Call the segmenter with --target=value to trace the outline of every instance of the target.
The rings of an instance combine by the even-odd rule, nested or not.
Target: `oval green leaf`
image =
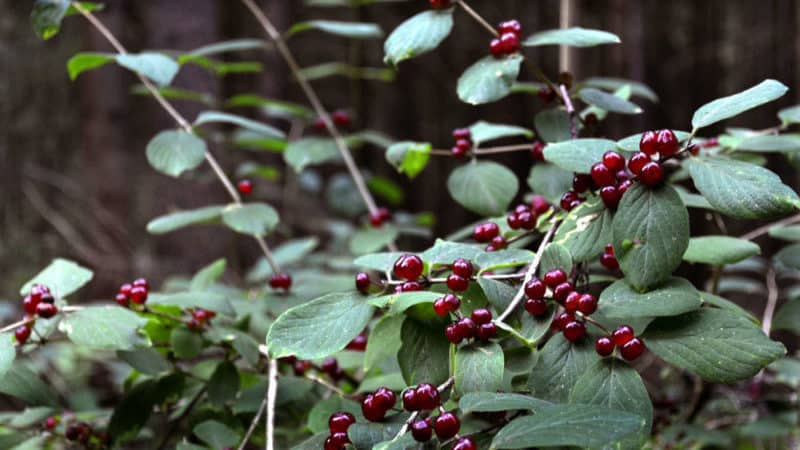
[[[170,84],[180,68],[179,64],[171,58],[163,54],[151,52],[136,54],[122,54],[116,55],[116,60],[119,65],[142,75],[148,78],[160,86],[166,86]]]
[[[430,10],[422,12],[408,19],[396,28],[387,39],[384,45],[384,62],[391,65],[396,65],[403,60],[412,58],[431,51],[438,47],[441,42],[449,35],[453,27],[452,8],[443,10]]]
[[[207,149],[205,142],[193,134],[178,130],[169,130],[158,133],[148,144],[146,150],[147,159],[153,168],[162,173],[173,177],[177,177],[186,170],[194,169],[203,163]]]
[[[737,115],[743,112],[779,98],[785,94],[788,90],[786,86],[775,80],[767,79],[759,84],[739,93],[714,100],[702,106],[695,111],[692,120],[693,129],[697,129],[708,126],[720,121]]]
[[[756,244],[752,242],[727,236],[703,236],[690,239],[688,247],[683,257],[685,261],[696,263],[702,263],[716,265],[734,264],[753,256],[760,254],[760,247]]]
[[[504,166],[497,163],[487,161],[485,162],[473,162],[461,166],[454,171],[448,179],[447,186],[451,196],[460,204],[471,211],[484,216],[498,216],[504,213],[518,191],[519,183],[515,174]]]
[[[49,287],[53,293],[58,298],[64,298],[77,290],[93,279],[93,272],[87,268],[83,267],[72,261],[60,258],[56,258],[50,264],[33,278],[24,284],[20,291],[20,295],[26,295],[34,284],[40,284]]]
[[[302,172],[308,165],[316,165],[331,161],[339,158],[339,153],[337,145],[333,139],[311,137],[313,138],[304,138],[290,142],[284,153],[284,160],[288,164],[298,173]]]
[[[620,319],[647,317],[673,316],[693,311],[699,308],[702,304],[700,295],[691,283],[684,279],[673,277],[657,288],[645,293],[640,293],[631,288],[623,279],[612,284],[603,291],[599,299],[599,307],[605,317]]]
[[[584,173],[589,173],[592,165],[601,160],[604,153],[608,151],[616,149],[616,142],[606,139],[586,138],[582,138],[561,142],[548,144],[544,149],[544,159],[562,168],[571,172]]]
[[[493,102],[508,95],[519,74],[520,66],[523,59],[521,55],[513,55],[502,58],[485,57],[472,65],[459,77],[457,90],[458,96],[464,102],[475,105]]]
[[[128,309],[117,306],[91,306],[66,315],[59,324],[59,329],[66,334],[69,339],[77,345],[92,349],[103,350],[129,350],[139,347],[146,347],[151,344],[141,330],[148,321]]]
[[[216,205],[192,210],[180,211],[158,217],[150,221],[147,225],[147,231],[152,234],[164,234],[190,225],[214,223],[218,221],[224,206]]]
[[[505,363],[503,350],[495,341],[487,344],[477,343],[460,347],[456,352],[454,360],[454,379],[455,395],[459,396],[471,392],[493,392],[502,389],[504,368]]]
[[[600,30],[591,29],[587,29],[580,27],[558,29],[541,31],[530,36],[523,42],[522,46],[534,46],[561,45],[579,47],[589,47],[606,44],[617,44],[621,42],[618,36],[612,33]]]
[[[231,205],[225,208],[222,212],[222,221],[230,228],[237,232],[244,234],[260,236],[265,235],[271,231],[279,221],[278,213],[270,206],[264,203],[248,203],[241,205]]]

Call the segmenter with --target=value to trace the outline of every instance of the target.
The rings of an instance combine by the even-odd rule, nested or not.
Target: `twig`
[[[194,134],[194,130],[188,121],[165,99],[156,86],[140,72],[134,72],[138,78],[158,103],[186,133]],[[83,16],[103,35],[119,54],[124,55],[128,52],[106,26],[91,12],[83,7],[80,2],[72,1],[71,5]],[[236,205],[242,205],[241,197],[230,179],[225,173],[216,159],[207,149],[204,156],[209,165]],[[264,253],[267,260],[274,273],[281,273],[280,268],[262,237],[253,235]]]
[[[35,318],[29,318],[31,319],[27,319],[16,322],[8,325],[0,329],[0,333],[3,333],[8,332],[14,330],[20,326],[29,325],[35,322]]]
[[[278,373],[277,358],[273,358],[269,361],[267,394],[266,415],[266,450],[274,450],[274,426],[275,406],[277,393]]]
[[[467,4],[464,0],[460,0],[458,3],[464,10],[466,12],[482,26],[494,36],[498,37],[499,35],[498,31],[491,25],[481,16]]]
[[[480,273],[470,278],[472,281],[476,281],[480,278],[495,280],[514,279],[523,278],[526,274],[519,273],[491,275]],[[444,277],[432,278],[427,278],[427,282],[432,283],[445,283],[448,279]],[[401,285],[407,282],[406,280],[397,280],[387,279],[385,283],[388,285]]]
[[[165,448],[170,439],[174,434],[175,429],[191,412],[207,390],[207,384],[200,389],[190,401],[190,402],[181,414],[169,427],[166,433],[164,433],[162,440],[157,448],[160,450]]]
[[[306,373],[304,377],[319,384],[333,392],[345,398],[349,398],[352,397],[340,389],[336,386],[330,383],[324,379],[314,374]]]
[[[771,331],[772,322],[778,298],[778,288],[776,280],[776,272],[774,267],[770,267],[766,276],[766,285],[768,293],[767,302],[762,319],[762,329],[768,337]]]
[[[259,422],[266,408],[268,401],[268,394],[269,390],[268,388],[258,410],[249,427],[239,446],[238,445],[238,450],[243,450],[251,438],[253,433],[257,427]]]
[[[575,114],[576,112],[573,104],[571,100],[567,89],[565,85],[561,84],[559,88],[560,95],[563,101],[570,119],[570,132],[573,139],[577,138],[578,130],[575,121]]]
[[[392,440],[394,441],[407,432],[409,426],[413,423],[417,416],[418,416],[419,412],[413,412],[409,417],[401,428]],[[454,378],[452,376],[439,386],[438,385],[437,389],[440,393],[449,388],[454,382]]]
[[[559,222],[555,221],[542,239],[542,240],[535,256],[524,277],[523,282],[513,300],[506,309],[494,322],[502,322],[509,316],[522,300],[524,298],[525,286],[533,277],[541,260],[544,250],[549,242],[558,226]]]
[[[796,215],[777,221],[771,223],[760,227],[753,230],[745,234],[740,236],[739,238],[745,240],[752,240],[762,235],[767,234],[770,228],[777,226],[793,224],[793,223],[800,222],[800,214],[796,214]]]
[[[513,145],[482,148],[476,148],[471,151],[475,155],[495,154],[522,151],[530,151],[531,147],[531,144],[517,144]],[[446,156],[453,157],[451,150],[443,149],[432,149],[430,152],[431,155]]]

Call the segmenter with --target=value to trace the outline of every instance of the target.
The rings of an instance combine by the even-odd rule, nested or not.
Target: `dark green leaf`
[[[329,398],[318,401],[309,411],[307,425],[309,430],[314,433],[326,432],[329,436],[329,419],[332,414],[339,412],[348,412],[354,415],[360,421],[361,411],[360,404],[351,400],[345,399],[337,395]],[[313,450],[319,449],[319,446]]]
[[[309,137],[290,142],[284,154],[284,159],[298,174],[310,165],[316,165],[331,161],[340,157],[338,149],[333,139],[325,138]]]
[[[765,135],[749,137],[743,139],[736,144],[736,150],[758,152],[787,152],[787,153],[800,151],[800,134],[783,134],[781,135]]]
[[[534,121],[536,129],[541,139],[545,142],[549,143],[565,141],[571,139],[571,127],[569,115],[563,108],[553,108],[541,111],[535,116]]]
[[[148,321],[128,309],[117,306],[90,306],[66,315],[59,324],[59,328],[73,343],[90,349],[105,350],[130,350],[137,347],[145,347],[150,345],[149,340],[140,330]]]
[[[796,334],[800,334],[800,298],[795,298],[784,303],[776,312],[772,328],[776,330],[785,330],[790,331]]]
[[[0,392],[16,397],[26,402],[27,406],[58,406],[58,394],[42,381],[38,374],[33,371],[18,359],[5,373],[0,380]]]
[[[278,213],[270,206],[264,203],[248,203],[241,205],[230,205],[222,211],[222,221],[230,228],[239,233],[260,236],[266,235],[276,226],[279,221]]]
[[[157,375],[171,369],[170,364],[160,352],[152,348],[140,348],[128,351],[118,351],[117,356],[139,372],[148,375]]]
[[[196,136],[183,131],[168,130],[158,134],[147,144],[146,153],[148,161],[153,168],[166,175],[177,177],[187,170],[195,169],[203,163],[207,149],[205,142]]]
[[[644,84],[637,81],[625,79],[605,77],[591,77],[582,81],[583,84],[589,86],[614,91],[628,85],[631,89],[632,94],[644,98],[653,102],[658,102],[659,100],[658,96],[651,88]]]
[[[748,311],[735,303],[722,297],[706,292],[701,291],[700,294],[702,301],[706,304],[738,314],[755,323],[759,323],[759,320]]]
[[[479,277],[478,282],[490,304],[500,311],[504,310],[511,302],[517,291],[517,289],[508,284],[501,281],[491,279],[483,277]]]
[[[760,249],[758,245],[752,242],[727,236],[703,236],[690,239],[688,247],[682,259],[690,262],[717,265],[733,264],[753,256],[760,254]]]
[[[522,44],[524,46],[533,46],[562,45],[578,47],[589,47],[606,44],[616,44],[621,42],[618,36],[602,30],[587,29],[579,27],[557,29],[541,31],[534,34],[527,38]]]
[[[170,344],[176,357],[181,358],[192,358],[198,355],[203,349],[203,341],[202,337],[199,333],[193,332],[184,327],[177,327],[172,330],[170,338]]]
[[[194,126],[198,126],[209,123],[228,123],[261,135],[267,138],[276,138],[280,139],[285,138],[285,133],[269,125],[243,117],[223,112],[215,111],[204,111],[199,114],[195,120]]]
[[[538,273],[543,277],[546,272],[551,270],[560,268],[567,273],[571,272],[573,266],[572,262],[572,258],[568,250],[563,246],[554,242],[548,245],[542,254],[541,260],[538,269]]]
[[[433,303],[435,299],[442,295],[434,292],[422,291],[413,291],[411,292],[395,293],[369,299],[369,304],[381,308],[388,308],[387,314],[393,315],[402,313],[409,308],[415,305],[423,303]]]
[[[800,244],[793,244],[783,248],[773,257],[775,261],[786,267],[791,268],[796,270],[800,270]]]
[[[386,40],[384,46],[384,62],[391,65],[396,65],[403,60],[415,57],[433,50],[449,35],[453,27],[452,8],[443,10],[430,10],[422,12],[408,19],[397,27]]]
[[[548,340],[539,353],[539,360],[530,375],[528,383],[532,395],[547,400],[557,402],[565,402],[578,379],[598,358],[591,343],[587,340],[574,344],[566,340],[562,334],[557,334]]]
[[[195,426],[192,431],[195,435],[212,448],[217,449],[221,449],[229,447],[234,447],[240,442],[240,433],[219,422],[211,420],[207,420]]]
[[[170,84],[180,68],[179,64],[169,57],[160,53],[147,52],[138,54],[122,54],[116,55],[116,60],[119,65],[142,75],[148,78],[160,86],[166,86]]]
[[[61,22],[65,16],[70,4],[69,0],[36,0],[33,5],[31,16],[31,22],[36,33],[41,38],[47,40],[57,34],[61,26]]]
[[[114,437],[116,443],[118,444],[129,441],[137,437],[140,431],[147,423],[151,415],[153,408],[158,401],[157,396],[157,381],[153,379],[149,379],[137,384],[130,389],[117,404],[109,422],[107,430],[110,435]]]
[[[384,361],[391,358],[395,359],[401,345],[401,328],[405,319],[405,315],[388,315],[379,319],[370,333],[366,350],[364,354],[364,369],[369,370]]]
[[[589,173],[592,165],[601,160],[604,153],[615,148],[617,143],[606,139],[586,138],[582,138],[561,142],[548,144],[544,150],[544,159],[568,171],[580,173]]]
[[[495,342],[477,343],[460,347],[457,349],[454,360],[454,386],[456,395],[459,396],[471,392],[494,392],[503,388],[504,356],[503,349]]]
[[[372,227],[358,230],[352,236],[349,243],[349,249],[355,255],[375,252],[381,250],[396,239],[398,235],[398,229],[390,225],[385,225],[379,228]]]
[[[607,93],[598,89],[592,88],[585,88],[579,91],[578,96],[581,100],[588,104],[607,111],[624,114],[639,114],[643,111],[638,105],[623,99],[615,95]]]
[[[583,203],[569,213],[557,230],[554,237],[553,242],[560,244],[568,250],[575,261],[581,262],[596,258],[604,249],[605,245],[612,243],[613,237],[613,213],[606,208],[600,199],[594,199]]]
[[[357,266],[380,271],[390,271],[397,259],[405,253],[402,252],[381,252],[358,257],[352,263]],[[424,255],[422,259],[426,259]]]
[[[214,285],[224,273],[227,265],[225,258],[219,259],[199,270],[191,279],[189,289],[191,291],[204,291]]]
[[[33,285],[38,284],[49,287],[53,293],[57,298],[62,298],[67,296],[78,290],[93,278],[93,272],[90,270],[81,266],[74,262],[66,259],[56,258],[44,269],[40,272],[32,279],[25,283],[20,290],[20,295],[27,295]]]
[[[800,242],[800,225],[789,225],[785,226],[774,226],[769,229],[769,235],[774,238],[794,242]]]
[[[533,132],[529,129],[517,126],[491,123],[484,121],[478,121],[469,127],[471,134],[471,139],[475,146],[479,146],[484,143],[498,139],[522,136],[528,138],[533,138]]]
[[[520,55],[512,55],[499,59],[492,56],[487,56],[470,66],[459,78],[457,92],[460,99],[467,103],[475,105],[493,102],[508,95],[519,74],[520,66],[523,59]]]
[[[4,375],[10,370],[16,357],[15,339],[13,338],[11,333],[2,333],[0,336],[0,379],[3,379]]]
[[[782,109],[778,112],[778,116],[781,120],[783,124],[787,124],[800,123],[800,105],[796,105],[791,107]]]
[[[472,260],[476,259],[483,252],[480,246],[463,243],[446,241],[441,239],[436,239],[434,246],[424,251],[420,256],[424,261],[430,264],[451,264],[456,258],[462,258]],[[390,262],[394,263],[398,259],[396,258]]]
[[[313,237],[296,239],[283,242],[282,244],[273,249],[273,259],[282,267],[291,266],[301,261],[311,253],[319,245],[319,238]],[[274,272],[265,258],[260,258],[257,262],[246,275],[247,282],[255,282],[265,280]]]
[[[484,252],[478,254],[474,261],[480,268],[482,272],[493,270],[523,266],[533,261],[534,253],[528,250],[512,248],[491,252]]]
[[[403,141],[391,145],[386,151],[386,160],[400,172],[405,174],[410,178],[416,177],[427,165],[432,147],[430,143],[423,143],[407,141]]]
[[[229,361],[222,361],[216,368],[208,382],[208,398],[210,402],[218,408],[223,408],[226,403],[234,399],[239,391],[240,383],[239,373],[235,365]]]
[[[218,220],[224,207],[217,205],[191,210],[175,212],[152,219],[147,225],[147,231],[152,234],[163,234],[191,225],[197,224],[212,223]]]
[[[504,166],[494,162],[485,161],[483,162],[473,162],[462,165],[453,172],[448,179],[447,186],[451,196],[460,204],[469,210],[481,215],[496,216],[504,213],[518,191],[519,183],[514,173]]]
[[[532,166],[530,173],[527,179],[527,183],[534,193],[541,195],[550,203],[557,204],[564,192],[571,189],[573,176],[572,172],[567,171],[553,164],[545,163],[540,163]]]
[[[101,67],[115,60],[114,56],[110,54],[99,53],[83,52],[84,53],[79,53],[70,58],[67,64],[68,73],[71,80],[75,80],[80,74],[86,71]]]
[[[383,32],[380,26],[374,23],[345,22],[325,20],[313,20],[293,24],[286,33],[290,36],[297,33],[308,30],[318,30],[330,34],[356,39],[364,39],[379,38],[383,37]]]
[[[469,414],[475,412],[490,412],[514,410],[524,410],[537,411],[541,408],[545,408],[553,405],[552,403],[525,395],[512,393],[475,392],[471,392],[463,395],[459,400],[459,407],[463,414]]]
[[[190,291],[186,292],[178,292],[166,294],[150,294],[148,300],[148,305],[168,305],[180,307],[182,309],[200,308],[205,309],[229,316],[235,316],[236,312],[230,302],[224,294],[213,292],[203,292]]]
[[[449,375],[449,365],[450,345],[444,335],[444,326],[438,324],[424,323],[409,318],[403,322],[401,333],[402,344],[397,355],[403,377],[408,385],[413,385],[424,382],[431,383],[437,385],[445,381]]]
[[[692,120],[692,124],[693,128],[697,129],[708,126],[720,121],[737,115],[743,112],[779,98],[787,92],[788,88],[778,81],[767,79],[759,84],[739,93],[729,96],[717,99],[704,105],[695,111]]]
[[[605,316],[620,319],[646,317],[674,316],[696,310],[701,306],[702,302],[699,294],[692,284],[682,278],[673,277],[649,292],[640,293],[631,288],[624,280],[617,281],[605,289],[602,293],[599,300],[599,306]]]

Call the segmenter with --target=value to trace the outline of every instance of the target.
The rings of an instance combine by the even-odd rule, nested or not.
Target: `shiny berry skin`
[[[352,424],[356,422],[356,419],[354,415],[348,412],[336,412],[330,416],[328,424],[331,433],[335,433],[339,432],[346,433],[348,429]]]
[[[45,292],[46,287],[38,284],[34,284],[31,288],[28,294],[31,298],[31,299],[37,303],[41,301],[42,294],[46,292],[49,293],[49,289]]]
[[[149,290],[150,288],[149,282],[145,279],[143,278],[138,278],[132,282],[132,286],[135,287],[142,287],[146,290]]]
[[[624,169],[623,169],[616,172],[615,177],[618,182],[622,182],[626,181],[630,179],[630,176],[628,172]]]
[[[615,151],[609,151],[604,153],[602,159],[603,163],[607,168],[613,172],[617,172],[625,168],[625,160],[623,156],[619,153]]]
[[[468,289],[469,285],[469,279],[460,276],[455,274],[452,274],[447,277],[446,283],[448,288],[449,289],[455,292],[462,292]]]
[[[124,307],[128,307],[129,305],[129,298],[125,294],[119,293],[115,296],[115,301],[119,306]]]
[[[534,230],[536,223],[536,216],[530,211],[524,211],[517,214],[517,217],[519,221],[521,228],[528,230]]]
[[[453,130],[452,135],[453,139],[457,141],[463,139],[467,140],[471,140],[471,130],[468,128],[458,128]]]
[[[416,394],[415,388],[409,388],[402,392],[402,398],[403,408],[407,411],[411,412],[418,411],[420,407]]]
[[[655,186],[660,183],[663,179],[663,170],[661,164],[655,161],[651,161],[644,165],[639,176],[639,180],[646,185],[651,187]]]
[[[475,336],[477,332],[477,326],[473,320],[469,317],[465,317],[456,322],[456,332],[458,336],[462,339],[467,339],[471,338]]]
[[[576,200],[577,196],[575,192],[570,190],[570,191],[565,192],[562,196],[560,200],[560,207],[568,212],[572,207],[572,202]]]
[[[502,236],[497,236],[491,240],[491,246],[496,250],[498,250],[506,248],[507,244],[507,243],[506,239]]]
[[[419,282],[413,281],[406,281],[401,287],[401,292],[407,292],[420,291],[423,289],[421,284]]]
[[[432,438],[433,430],[430,424],[425,420],[418,420],[414,422],[410,426],[412,437],[418,442],[427,442]]]
[[[193,311],[191,316],[198,321],[202,322],[206,322],[217,315],[212,311],[199,308]]]
[[[385,417],[386,411],[379,406],[380,400],[375,399],[374,395],[370,394],[364,400],[361,405],[362,413],[366,419],[372,422],[376,422],[381,421]]]
[[[543,298],[546,292],[546,285],[538,278],[533,278],[527,282],[524,289],[526,296],[530,298],[535,299]]]
[[[550,209],[550,205],[544,197],[540,195],[535,195],[531,201],[531,210],[538,215],[544,214],[546,212]]]
[[[135,286],[131,289],[130,298],[131,302],[135,303],[140,305],[145,303],[147,299],[148,295],[147,289],[143,286]]]
[[[36,309],[41,300],[41,294],[36,297],[30,294],[25,297],[24,298],[22,303],[24,311],[28,314],[32,315],[36,314]]]
[[[497,26],[497,30],[499,34],[509,33],[513,33],[519,35],[522,30],[521,24],[516,20],[512,19],[507,21],[502,22]]]
[[[634,360],[640,356],[645,350],[645,346],[643,342],[638,338],[635,337],[620,347],[620,353],[622,357],[626,360],[630,361]]]
[[[616,270],[619,268],[619,264],[617,258],[612,254],[605,253],[601,255],[600,260],[601,265],[610,270]]]
[[[329,374],[334,373],[338,368],[338,361],[334,358],[327,358],[321,363],[320,368],[321,370]]]
[[[341,127],[348,127],[352,124],[352,119],[349,113],[345,111],[336,111],[331,114],[331,118],[336,126]]]
[[[642,152],[638,152],[631,156],[628,162],[628,168],[633,174],[638,176],[641,172],[644,165],[650,162],[650,157],[646,154]]]
[[[455,295],[447,293],[443,298],[444,303],[447,305],[450,311],[455,311],[459,309],[461,302],[459,298]]]
[[[591,168],[591,177],[595,185],[599,187],[613,185],[615,181],[615,177],[614,173],[607,167],[602,163],[595,163]]]
[[[524,306],[527,312],[535,316],[540,316],[546,313],[548,308],[547,303],[544,299],[540,298],[528,298],[525,302]]]
[[[290,274],[280,273],[278,274],[274,274],[270,277],[269,282],[270,287],[274,289],[279,289],[288,290],[291,286],[292,280]]]
[[[537,95],[542,102],[546,103],[550,103],[555,100],[556,94],[551,88],[547,87],[542,87],[537,93]]]
[[[577,208],[580,204],[582,200],[579,198],[578,198],[570,202],[568,210],[570,211],[575,208]]]
[[[521,221],[519,216],[520,215],[515,212],[513,212],[508,215],[506,220],[508,224],[511,229],[517,229],[521,228]]]
[[[621,325],[614,330],[612,334],[612,339],[614,344],[619,347],[623,346],[625,344],[634,338],[634,330],[630,326],[626,325]]]
[[[540,161],[544,161],[543,151],[545,146],[543,142],[537,141],[532,144],[531,151],[531,155],[534,160]]]
[[[557,285],[553,290],[553,299],[560,303],[564,303],[569,294],[574,291],[574,287],[572,283],[568,282],[564,282]]]
[[[614,342],[609,338],[604,336],[597,339],[595,343],[595,349],[597,353],[601,356],[610,356],[614,349]]]
[[[491,39],[489,49],[492,56],[498,58],[502,57],[505,53],[504,47],[500,39]]]
[[[584,174],[575,174],[573,178],[572,185],[572,190],[577,193],[582,193],[589,189],[592,184],[592,180],[591,176]]]
[[[461,158],[467,155],[467,150],[464,150],[464,149],[457,146],[453,146],[451,149],[451,153],[452,157]]]
[[[469,260],[461,258],[457,258],[453,263],[452,268],[453,274],[466,278],[470,278],[473,274],[474,269],[473,264]]]
[[[369,219],[370,223],[373,228],[378,228],[382,226],[384,222],[383,218],[378,214],[370,214]]]
[[[47,292],[43,292],[41,295],[41,302],[44,303],[48,303],[52,304],[56,301],[52,294],[48,291]]]
[[[415,280],[421,276],[423,271],[423,262],[417,255],[405,254],[396,261],[393,268],[393,272],[398,278],[409,280]]]
[[[371,284],[370,279],[368,274],[364,272],[358,272],[355,277],[355,285],[356,289],[363,293],[367,292]]]
[[[343,450],[346,448],[346,444],[350,442],[348,437],[346,433],[332,433],[324,442],[323,450]]]
[[[17,341],[20,345],[24,345],[30,337],[32,329],[29,325],[23,325],[16,328],[14,334]]]
[[[356,351],[365,351],[367,343],[367,337],[362,334],[357,336],[347,345],[346,349]]]
[[[436,387],[428,383],[424,383],[417,386],[415,390],[416,399],[421,410],[434,410],[441,404],[441,398],[439,392]]]
[[[473,322],[477,325],[481,325],[486,324],[491,322],[492,318],[492,313],[487,309],[483,308],[479,308],[472,311],[470,316]]]
[[[575,291],[571,291],[567,296],[563,303],[564,307],[568,312],[573,313],[578,311],[580,296],[581,298],[581,293]]]
[[[621,197],[619,190],[614,186],[604,186],[600,191],[600,196],[605,206],[609,209],[614,210],[618,207]]]
[[[373,394],[378,406],[387,411],[392,408],[393,408],[397,400],[396,394],[390,389],[386,387],[381,387]]]
[[[473,232],[473,239],[477,241],[482,243],[489,242],[495,237],[499,235],[499,227],[496,223],[492,222],[488,222],[477,225],[474,229]]]
[[[573,322],[575,318],[574,315],[568,312],[563,312],[554,318],[554,323],[559,330],[563,330],[567,323]]]
[[[252,193],[253,189],[253,183],[249,180],[245,179],[238,182],[237,187],[237,189],[241,195],[248,195]]]
[[[434,311],[437,316],[443,317],[447,316],[450,312],[449,304],[447,305],[443,297],[435,299],[433,305]]]
[[[47,303],[41,302],[37,307],[36,313],[41,317],[46,319],[52,317],[56,315],[58,311],[57,307],[51,303]]]
[[[293,366],[293,370],[295,375],[298,376],[303,376],[308,369],[311,368],[311,363],[308,361],[296,361]]]
[[[581,322],[575,321],[571,321],[564,325],[563,330],[564,337],[571,342],[576,342],[584,336],[586,332],[585,325]]]
[[[451,0],[429,0],[429,4],[432,9],[443,9],[449,7],[451,3]]]
[[[133,286],[130,284],[126,283],[126,284],[121,285],[118,292],[126,296],[129,296]]]
[[[472,148],[472,144],[469,140],[463,139],[458,140],[453,148],[453,152],[455,156],[459,156],[466,155]]]
[[[44,428],[47,430],[51,431],[57,426],[58,422],[57,418],[50,416],[52,417],[47,417],[44,423]]]
[[[587,293],[581,295],[578,301],[578,310],[584,314],[589,315],[593,313],[597,310],[597,299],[592,295]]]
[[[657,143],[658,134],[654,131],[647,131],[642,134],[639,145],[639,150],[647,155],[652,155],[658,152]]]
[[[633,181],[629,180],[625,180],[621,182],[617,188],[618,191],[620,195],[621,198],[624,194],[633,183]]]
[[[451,450],[477,450],[476,444],[469,438],[461,438],[454,444]]]
[[[462,342],[464,338],[460,334],[458,329],[457,324],[449,324],[445,329],[445,336],[449,342],[456,345]]]
[[[547,272],[544,276],[543,281],[546,286],[554,289],[558,285],[567,281],[567,274],[561,269],[554,269]]]
[[[434,421],[434,429],[436,434],[440,441],[445,441],[455,436],[460,431],[460,421],[456,415],[450,412],[444,412],[437,417]]]
[[[688,148],[688,150],[691,155],[696,156],[699,154],[700,150],[700,146],[696,144],[691,144]]]
[[[677,153],[680,148],[679,142],[672,130],[667,129],[663,129],[657,132],[656,143],[656,148],[661,158],[668,158]]]
[[[500,39],[500,44],[504,53],[508,54],[516,52],[520,49],[520,38],[518,34],[511,32],[501,34]]]
[[[496,326],[492,323],[487,323],[479,326],[477,332],[478,338],[484,341],[487,341],[497,336],[497,330]]]

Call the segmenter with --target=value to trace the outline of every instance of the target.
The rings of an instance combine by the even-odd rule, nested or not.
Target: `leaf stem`
[[[772,322],[778,298],[778,288],[776,280],[776,272],[774,267],[770,267],[766,276],[766,285],[768,293],[767,302],[762,319],[762,329],[767,337],[769,337],[771,330]]]
[[[467,13],[490,33],[495,37],[499,37],[498,31],[491,25],[479,14],[473,9],[463,0],[459,0],[458,3]]]
[[[237,448],[239,450],[244,450],[252,435],[257,427],[264,412],[266,408],[268,401],[268,395],[269,390],[267,390],[257,412],[252,421],[247,431],[240,444]]]

